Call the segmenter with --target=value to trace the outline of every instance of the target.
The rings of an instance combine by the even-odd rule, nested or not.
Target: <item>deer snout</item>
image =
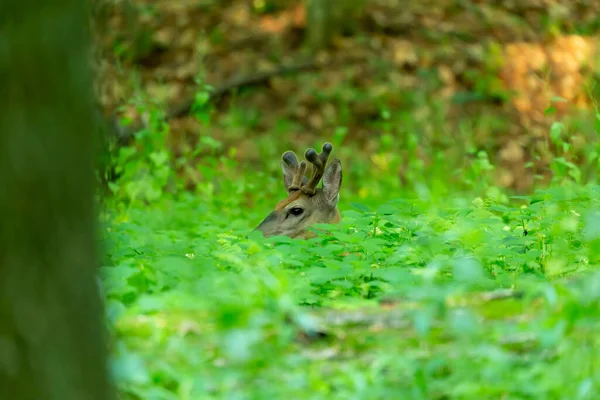
[[[272,211],[254,230],[254,231],[258,230],[262,232],[264,237],[271,236],[275,233],[277,227],[276,224],[277,219],[277,215],[276,211]]]

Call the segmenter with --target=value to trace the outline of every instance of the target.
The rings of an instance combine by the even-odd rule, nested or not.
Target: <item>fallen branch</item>
[[[215,87],[210,93],[208,101],[212,103],[216,102],[229,93],[242,88],[266,84],[271,78],[297,72],[318,69],[326,67],[331,64],[327,62],[319,62],[312,59],[308,59],[287,65],[283,65],[268,71],[236,77],[222,84]],[[140,123],[125,127],[120,125],[118,116],[114,113],[109,122],[111,130],[115,132],[119,145],[127,144],[136,132],[143,128],[143,124]],[[195,97],[191,96],[179,104],[172,107],[165,117],[167,121],[171,119],[182,117],[190,113],[195,103]]]
[[[266,84],[271,78],[297,72],[320,68],[321,65],[313,60],[309,60],[286,66],[281,66],[270,71],[262,72],[234,78],[211,91],[209,97],[209,102],[216,102],[223,96],[228,93],[242,88]],[[173,108],[169,115],[170,118],[178,118],[190,112],[194,104],[194,98],[190,98],[180,105]]]
[[[513,289],[497,289],[492,291],[471,293],[467,295],[462,294],[457,297],[453,296],[449,297],[449,304],[453,306],[459,304],[468,304],[474,301],[489,302],[514,298],[522,298],[525,293],[521,291],[517,291]],[[406,301],[405,299],[390,297],[380,299],[380,306],[383,308],[392,308]]]
[[[489,292],[485,292],[480,294],[480,299],[485,302],[491,301],[502,300],[512,298],[521,298],[524,296],[524,292],[520,291],[516,291],[512,289],[500,289]]]

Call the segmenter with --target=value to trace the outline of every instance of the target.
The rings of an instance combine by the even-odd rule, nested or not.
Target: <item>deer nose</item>
[[[276,221],[277,219],[277,215],[275,211],[273,211],[251,232],[258,230],[264,233],[265,233],[265,227],[268,231],[269,230],[268,225],[272,222]]]
[[[263,227],[270,222],[275,220],[276,218],[276,213],[273,211],[259,224],[255,230],[259,230]]]

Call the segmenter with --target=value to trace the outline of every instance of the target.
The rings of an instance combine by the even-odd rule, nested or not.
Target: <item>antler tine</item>
[[[293,191],[300,190],[302,186],[307,164],[305,161],[301,161],[298,168],[296,170],[293,177],[292,183],[289,188],[290,191]]]
[[[303,192],[309,195],[314,195],[317,187],[324,173],[327,162],[329,156],[332,151],[333,147],[328,141],[327,143],[323,144],[321,153],[317,154],[315,150],[311,148],[306,151],[305,156],[306,159],[313,164],[313,173],[311,178],[309,182],[301,188]]]
[[[292,182],[288,188],[289,192],[300,190],[302,186],[307,165],[305,161],[298,163],[298,160],[294,152],[290,151],[286,151],[282,156],[282,160],[293,170],[293,175]]]

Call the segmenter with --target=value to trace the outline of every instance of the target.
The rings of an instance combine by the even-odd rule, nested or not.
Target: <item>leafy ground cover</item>
[[[107,173],[100,177],[110,191],[101,209],[105,250],[101,281],[112,340],[112,369],[125,399],[263,399],[288,397],[302,399],[594,399],[599,397],[597,327],[600,290],[600,212],[597,179],[600,155],[597,72],[598,4],[587,1],[519,2],[443,1],[427,2],[369,1],[347,31],[316,57],[307,57],[304,39],[308,28],[303,1],[163,1],[96,1],[99,44],[99,100],[105,112],[119,117],[124,128],[143,127],[134,137],[119,135],[120,145],[106,159]],[[318,148],[327,139],[345,169],[340,204],[342,224],[318,227],[318,236],[310,240],[264,239],[251,231],[284,194],[278,159],[286,149],[302,152],[307,145]]]
[[[550,187],[527,196],[510,196],[481,179],[491,167],[482,154],[459,172],[470,190],[458,191],[446,186],[442,169],[409,189],[402,187],[397,178],[352,162],[339,147],[345,174],[340,203],[343,223],[315,227],[319,235],[306,241],[277,237],[264,239],[251,231],[284,193],[276,154],[288,149],[265,148],[265,164],[257,168],[236,162],[234,155],[206,158],[199,167],[204,178],[192,192],[180,190],[171,170],[178,161],[163,148],[167,130],[157,122],[152,130],[138,134],[138,152],[123,147],[115,161],[120,178],[110,184],[114,195],[105,201],[102,216],[106,253],[101,278],[112,342],[112,369],[125,399],[260,399],[287,397],[301,399],[565,399],[594,399],[600,394],[600,373],[597,369],[600,285],[600,186],[573,182],[568,170]],[[206,138],[205,146],[219,145]]]

